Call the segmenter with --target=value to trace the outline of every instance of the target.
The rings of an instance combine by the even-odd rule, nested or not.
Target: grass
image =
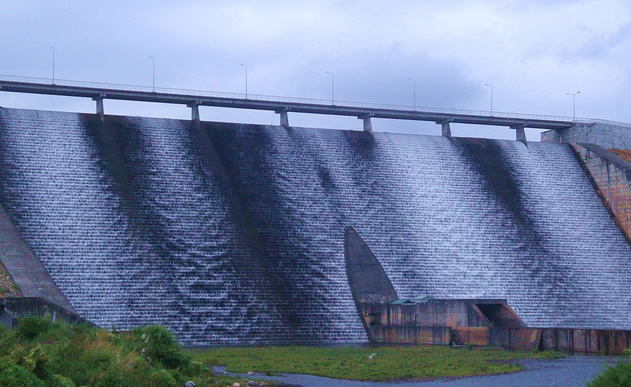
[[[289,373],[308,374],[343,379],[385,381],[405,379],[422,379],[494,374],[521,371],[522,367],[507,361],[526,358],[560,358],[566,355],[556,352],[531,352],[507,351],[493,348],[455,349],[444,346],[382,346],[371,348],[339,347],[273,346],[263,347],[214,348],[193,351],[193,358],[207,366],[219,365],[226,366],[229,372],[244,373],[250,371],[263,372],[267,374]],[[373,359],[368,358],[374,353]]]
[[[210,369],[193,360],[189,351],[184,351],[175,340],[173,334],[164,327],[156,326],[147,326],[124,333],[113,333],[106,330],[86,325],[69,325],[38,317],[29,317],[19,320],[19,327],[9,331],[0,324],[0,386],[127,386],[184,386],[189,379],[199,386],[217,385],[230,386],[236,382],[245,383],[243,379],[214,375]]]
[[[20,319],[18,328],[9,331],[0,325],[0,386],[182,386],[191,379],[197,386],[245,384],[243,379],[215,375],[211,370],[212,365],[226,365],[231,372],[299,373],[346,379],[381,381],[403,379],[419,379],[493,374],[519,371],[521,367],[507,360],[526,358],[554,358],[565,356],[554,352],[510,352],[491,348],[457,349],[441,346],[382,346],[373,348],[284,346],[226,348],[215,348],[200,350],[183,350],[169,330],[159,326],[146,326],[122,333],[113,333],[106,330],[86,325],[69,325],[36,316]]]

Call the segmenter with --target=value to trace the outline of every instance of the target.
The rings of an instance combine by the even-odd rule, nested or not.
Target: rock
[[[247,384],[247,386],[258,386],[259,384],[257,382],[253,381],[249,381]]]
[[[255,375],[255,372],[251,371],[250,371],[246,373],[248,374],[246,375],[251,375],[249,376],[254,375]]]
[[[194,387],[195,385],[196,384],[192,381],[188,381],[185,383],[185,387]]]
[[[240,383],[235,383],[231,386],[236,387],[240,387]]]
[[[376,353],[371,353],[368,358],[369,359],[371,359],[372,360],[375,355],[376,357]]]
[[[267,382],[261,382],[259,385],[263,387],[265,387],[269,385]]]

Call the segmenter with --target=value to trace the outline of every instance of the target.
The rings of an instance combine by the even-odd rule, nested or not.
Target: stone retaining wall
[[[606,206],[610,209],[617,223],[626,236],[631,240],[631,163],[620,157],[618,155],[626,156],[628,151],[613,150],[608,151],[601,147],[591,144],[573,145],[584,166],[589,172],[594,183]]]

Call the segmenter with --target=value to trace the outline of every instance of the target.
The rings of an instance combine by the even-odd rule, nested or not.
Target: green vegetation
[[[250,371],[264,372],[268,374],[285,373],[308,374],[345,379],[383,381],[401,379],[419,379],[445,377],[456,377],[514,372],[523,369],[518,365],[508,362],[508,360],[526,358],[557,358],[566,356],[557,352],[511,352],[493,348],[455,349],[444,346],[382,346],[370,348],[337,347],[333,348],[321,347],[283,346],[281,347],[259,347],[217,348],[194,351],[194,358],[206,366],[219,365],[227,366],[229,372],[244,373]]]
[[[191,379],[197,386],[216,385],[231,385],[235,382],[244,382],[240,379],[215,376],[208,368],[193,360],[189,351],[183,350],[175,340],[171,332],[161,326],[147,326],[125,333],[112,333],[106,330],[86,325],[70,325],[51,321],[40,317],[28,317],[20,320],[18,328],[9,331],[0,324],[0,386],[48,386],[67,387],[87,385],[92,386],[183,386]]]
[[[62,387],[83,386],[184,386],[187,381],[193,381],[197,386],[245,384],[245,380],[213,375],[211,365],[226,365],[231,372],[245,373],[255,371],[269,373],[303,373],[337,378],[381,381],[386,380],[468,376],[512,372],[520,370],[520,366],[507,362],[512,359],[529,358],[554,358],[565,356],[554,352],[512,352],[491,348],[456,349],[440,346],[384,346],[368,348],[342,347],[310,347],[296,346],[217,348],[190,351],[182,349],[174,339],[173,334],[164,327],[150,326],[135,329],[130,332],[116,333],[83,324],[73,326],[38,317],[20,319],[18,328],[9,331],[0,326],[0,386],[57,386]]]
[[[631,359],[623,362],[619,362],[616,366],[609,367],[604,371],[593,381],[589,383],[589,387],[612,387],[621,386],[631,387]],[[626,349],[625,353],[627,357],[631,358],[631,349]]]
[[[19,290],[16,285],[12,280],[10,276],[1,262],[0,265],[0,298],[7,297],[15,296],[19,296],[20,294]]]

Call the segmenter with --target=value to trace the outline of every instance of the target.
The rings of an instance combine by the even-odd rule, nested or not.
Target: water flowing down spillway
[[[565,145],[407,135],[236,124],[207,123],[162,119],[108,117],[102,123],[93,115],[0,109],[0,202],[79,315],[103,327],[121,329],[144,324],[165,324],[186,344],[357,342],[366,340],[345,275],[344,232],[347,225],[356,229],[382,264],[400,298],[426,294],[441,298],[505,298],[528,326],[631,329],[631,249],[592,186],[570,147]]]

